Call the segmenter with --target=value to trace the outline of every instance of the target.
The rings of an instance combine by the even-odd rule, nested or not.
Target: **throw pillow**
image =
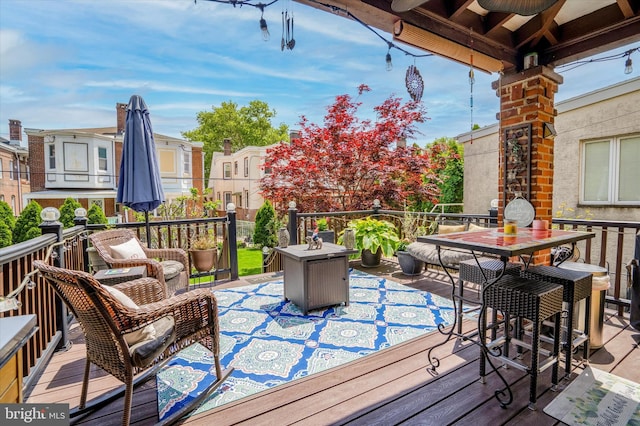
[[[116,259],[146,259],[147,257],[144,251],[136,239],[133,238],[128,241],[119,245],[111,246],[112,256]]]
[[[471,223],[469,225],[468,231],[474,232],[477,231],[481,231],[487,229],[487,228]]]
[[[466,230],[466,225],[439,225],[438,228],[437,233],[440,234],[447,234],[457,232],[462,232]]]
[[[152,323],[139,330],[130,333],[126,333],[123,337],[130,347],[141,341],[153,339],[156,337],[156,330]],[[128,308],[137,310],[139,307],[134,301],[121,291],[115,288],[105,285],[101,286],[123,305]]]

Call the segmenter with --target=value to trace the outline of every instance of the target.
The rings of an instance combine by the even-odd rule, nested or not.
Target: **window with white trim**
[[[245,196],[245,208],[249,209],[249,192],[248,190],[244,190]]]
[[[48,151],[49,163],[49,169],[54,169],[56,168],[55,151],[55,144],[50,144],[49,147]]]
[[[14,174],[14,161],[12,160],[10,160],[9,165],[9,178],[10,180],[14,180],[15,179]]]
[[[232,193],[230,192],[224,192],[224,203],[225,209],[227,205],[232,202]]]
[[[249,176],[249,159],[250,158],[246,157],[244,159],[244,176],[247,177]]]
[[[231,179],[231,163],[224,163],[223,166],[223,179]]]
[[[186,175],[190,175],[191,173],[191,152],[185,151],[183,153],[183,174]]]
[[[107,170],[107,148],[105,147],[98,147],[98,170],[101,171],[106,172]]]
[[[640,205],[640,192],[637,187],[640,180],[640,168],[637,163],[640,158],[640,134],[627,136],[623,136],[584,142],[581,146],[581,183],[580,200],[581,204],[602,205]]]

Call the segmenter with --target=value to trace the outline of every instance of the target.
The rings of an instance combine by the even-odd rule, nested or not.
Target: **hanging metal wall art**
[[[504,156],[503,160],[504,180],[504,199],[506,203],[516,198],[521,197],[529,200],[531,196],[531,122],[506,129],[504,135]]]
[[[423,80],[418,69],[414,65],[410,65],[407,70],[405,80],[407,90],[412,99],[418,103],[421,99],[423,94],[424,86]]]

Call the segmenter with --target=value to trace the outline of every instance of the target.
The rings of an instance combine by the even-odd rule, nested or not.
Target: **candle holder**
[[[505,236],[513,236],[517,235],[517,221],[508,219],[504,221],[504,232]]]

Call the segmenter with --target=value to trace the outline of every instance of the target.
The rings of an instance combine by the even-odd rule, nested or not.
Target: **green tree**
[[[426,149],[432,162],[432,170],[436,175],[434,181],[440,190],[440,195],[436,203],[442,204],[459,203],[463,202],[464,167],[463,150],[463,146],[454,139],[445,137],[442,137],[429,144]],[[430,210],[436,204],[429,202],[424,202],[419,208],[419,210]],[[447,212],[454,213],[461,212],[463,207],[453,206],[446,209]]]
[[[12,232],[10,228],[4,221],[0,220],[0,248],[5,247],[12,245]]]
[[[16,244],[27,240],[41,234],[39,226],[41,222],[40,214],[43,208],[35,201],[33,199],[23,210],[17,220],[13,233],[13,243]]]
[[[108,221],[101,207],[96,204],[92,204],[87,213],[88,224],[108,224]]]
[[[205,168],[205,183],[210,175],[211,160],[213,152],[223,151],[223,139],[231,138],[232,148],[235,151],[247,146],[266,146],[288,139],[288,126],[281,123],[277,128],[272,126],[272,120],[276,115],[276,111],[270,108],[266,102],[254,100],[247,106],[240,107],[232,101],[224,102],[218,107],[212,107],[212,111],[200,111],[197,115],[198,127],[189,131],[182,132],[182,136],[191,141],[204,142],[203,150],[205,154],[204,162]]]
[[[269,200],[266,200],[256,213],[255,222],[255,227],[253,239],[254,243],[260,247],[275,247],[277,243],[276,227],[278,227],[275,209]]]
[[[62,223],[64,228],[69,228],[75,226],[74,220],[75,216],[75,210],[83,206],[76,200],[70,197],[66,198],[63,204],[60,209],[60,217],[59,221]]]
[[[16,220],[15,216],[13,211],[8,203],[4,201],[0,201],[0,221],[4,222],[8,227],[11,232],[12,232],[15,226]]]

